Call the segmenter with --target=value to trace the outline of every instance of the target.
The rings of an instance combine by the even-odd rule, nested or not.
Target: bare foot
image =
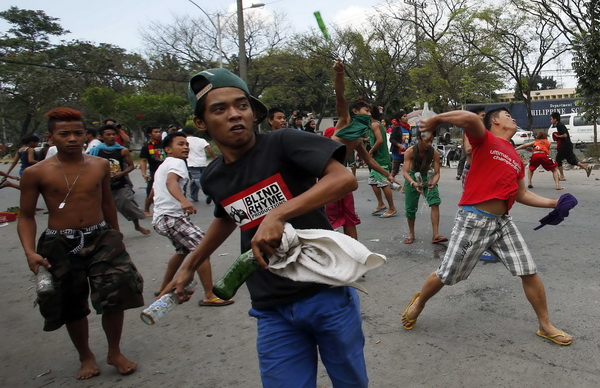
[[[138,364],[135,362],[129,360],[123,355],[119,353],[116,357],[107,356],[107,364],[114,366],[121,375],[127,375],[133,373],[136,369]]]
[[[76,378],[82,380],[91,378],[99,375],[100,371],[97,365],[95,358],[91,358],[93,359],[85,360],[81,361],[80,369],[77,374]]]
[[[149,211],[144,211],[144,213],[147,217],[151,217],[154,215]]]
[[[135,231],[136,230],[140,232],[145,235],[149,235],[151,232],[151,231],[141,226],[137,226],[139,227],[135,227]]]
[[[556,190],[563,190],[564,188],[560,186],[556,187]]]

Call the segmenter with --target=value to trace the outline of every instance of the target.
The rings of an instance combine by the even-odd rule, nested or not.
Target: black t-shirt
[[[160,166],[167,156],[163,148],[163,144],[162,141],[157,143],[150,143],[143,146],[140,151],[140,158],[143,158],[147,160],[149,165],[150,176],[154,176],[154,174],[158,168]]]
[[[250,242],[263,218],[270,210],[284,202],[301,194],[310,189],[323,174],[324,168],[331,158],[343,161],[345,154],[345,146],[327,138],[293,129],[282,129],[270,133],[256,135],[256,144],[239,159],[232,163],[225,164],[222,155],[212,162],[202,175],[201,185],[205,193],[215,200],[215,217],[231,217],[241,229],[241,253],[250,249]],[[292,302],[310,296],[330,286],[320,284],[294,281],[281,277],[263,269],[259,269],[246,281],[254,308],[266,308],[279,304]],[[287,221],[297,229],[331,229],[330,223],[322,207]]]
[[[113,151],[109,152],[102,150],[98,153],[98,157],[104,158],[108,160],[110,165],[111,177],[115,175],[116,173],[124,170],[124,159],[121,153],[122,149],[118,149]],[[122,178],[115,180],[111,179],[110,182],[111,190],[119,189],[125,186],[127,182],[124,176]]]
[[[561,138],[560,147],[560,148],[567,147],[565,148],[570,148],[572,149],[573,144],[572,144],[569,133],[567,127],[561,122],[557,122],[556,127],[557,131],[560,135],[567,134],[567,137],[563,138]]]

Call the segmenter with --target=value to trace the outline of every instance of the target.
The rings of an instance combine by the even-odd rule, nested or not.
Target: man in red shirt
[[[536,272],[536,267],[524,240],[508,213],[515,201],[534,207],[555,208],[558,200],[541,197],[527,190],[524,181],[524,163],[509,141],[516,131],[516,123],[507,109],[503,108],[487,112],[483,123],[476,114],[465,111],[457,111],[441,114],[420,122],[419,131],[434,131],[442,122],[465,128],[472,147],[473,164],[460,203],[461,208],[456,215],[455,224],[443,262],[436,271],[429,275],[422,287],[421,292],[416,294],[402,314],[402,324],[407,331],[413,328],[426,303],[446,285],[451,285],[467,278],[477,263],[482,253],[487,250],[500,260],[513,275],[521,278],[526,297],[531,304],[538,318],[539,328],[537,335],[560,345],[571,345],[573,337],[556,328],[550,321],[543,284]]]

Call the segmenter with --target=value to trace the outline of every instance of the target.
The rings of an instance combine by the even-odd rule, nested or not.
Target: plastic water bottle
[[[52,274],[48,271],[46,267],[42,265],[38,266],[37,283],[36,291],[39,296],[50,295],[54,293],[55,291]]]
[[[237,258],[232,265],[224,275],[224,276],[215,283],[212,290],[216,296],[224,300],[228,300],[233,297],[239,288],[251,274],[259,268],[258,264],[253,254],[252,250],[248,250]]]
[[[143,322],[149,325],[153,325],[155,324],[172,310],[179,304],[179,297],[175,292],[171,292],[164,295],[159,299],[155,301],[140,313],[140,317]],[[184,288],[186,294],[193,290],[197,282],[194,280]]]

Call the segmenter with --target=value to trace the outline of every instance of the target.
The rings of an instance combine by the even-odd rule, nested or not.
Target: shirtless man
[[[120,343],[125,309],[143,306],[143,281],[125,249],[119,227],[115,205],[111,197],[109,164],[106,160],[81,153],[85,137],[85,130],[80,112],[69,108],[56,108],[47,113],[49,131],[58,151],[55,156],[38,163],[23,173],[21,184],[21,212],[18,225],[18,233],[31,271],[36,274],[40,265],[48,269],[53,275],[55,291],[51,296],[38,296],[40,311],[45,319],[44,331],[53,331],[65,324],[71,339],[78,353],[81,365],[76,379],[88,379],[99,374],[100,370],[88,343],[88,325],[87,316],[90,312],[87,300],[91,290],[92,303],[97,313],[102,314],[102,325],[108,341],[107,363],[114,366],[123,375],[132,373],[138,365],[121,354]],[[41,236],[36,252],[36,230],[35,209],[40,193],[44,199],[49,212],[48,227]],[[118,293],[119,297],[116,302],[114,296]]]

